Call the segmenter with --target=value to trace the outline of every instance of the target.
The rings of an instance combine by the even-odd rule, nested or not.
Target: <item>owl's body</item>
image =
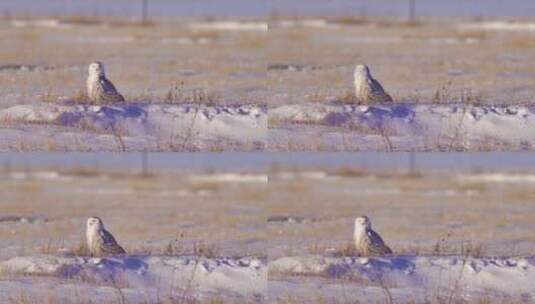
[[[371,76],[369,69],[366,65],[356,65],[354,73],[354,78],[355,94],[358,102],[365,104],[384,103],[392,102],[392,99],[390,95],[386,93],[380,83]]]
[[[98,104],[104,104],[124,102],[125,100],[123,96],[118,92],[112,82],[106,78],[104,68],[102,62],[94,62],[89,65],[89,74],[86,83],[89,100],[93,103]]]
[[[371,228],[371,223],[367,216],[360,216],[355,219],[354,238],[356,248],[359,254],[363,256],[370,256],[385,255],[392,254],[392,250],[386,245],[380,235]]]
[[[124,249],[117,243],[115,239],[110,232],[104,229],[103,223],[101,219],[97,217],[92,217],[87,220],[87,226],[86,235],[88,248],[91,256],[108,256],[121,255],[126,253]]]

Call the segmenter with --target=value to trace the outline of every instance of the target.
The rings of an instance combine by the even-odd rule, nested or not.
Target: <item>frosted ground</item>
[[[268,96],[269,114],[268,149],[276,151],[409,151],[466,151],[531,150],[535,140],[532,97],[535,92],[530,82],[535,71],[532,48],[533,24],[530,20],[510,21],[504,19],[475,21],[467,19],[424,20],[411,23],[390,18],[350,17],[306,18],[280,18],[270,22],[268,80],[273,92]],[[355,106],[353,94],[353,70],[356,63],[367,63],[373,74],[393,97],[396,104],[375,107]]]
[[[203,18],[159,21],[142,25],[131,19],[116,17],[76,17],[9,18],[0,20],[0,39],[11,42],[0,50],[0,82],[5,84],[0,90],[0,151],[214,151],[259,150],[264,148],[267,136],[267,118],[265,78],[266,59],[263,52],[268,25],[262,20],[223,19],[206,22]],[[84,95],[88,64],[96,59],[104,62],[108,76],[129,103],[125,106],[96,107],[88,105]],[[40,50],[37,57],[34,50]]]
[[[13,167],[1,172],[0,183],[2,187],[0,225],[0,303],[77,303],[81,301],[105,303],[149,303],[260,302],[265,298],[267,271],[264,231],[265,221],[263,198],[267,182],[266,175],[248,171],[229,170],[208,172],[198,169],[178,173],[160,171],[143,175],[125,170],[106,171],[78,168],[21,170]],[[86,217],[98,215],[128,253],[127,257],[89,259],[84,243]]]
[[[535,294],[531,281],[535,274],[535,262],[533,258],[535,243],[532,187],[535,177],[531,171],[507,171],[455,170],[454,164],[446,171],[367,170],[351,168],[328,169],[322,168],[272,172],[269,176],[270,190],[267,227],[269,271],[268,295],[273,303],[354,303],[355,299],[365,303],[473,303],[532,302]],[[366,213],[372,220],[372,224],[395,253],[393,257],[375,258],[359,258],[353,249],[352,234],[354,216]]]

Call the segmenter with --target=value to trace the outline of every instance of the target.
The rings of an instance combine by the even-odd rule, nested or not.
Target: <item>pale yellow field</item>
[[[283,70],[274,68],[268,72],[269,85],[277,94],[270,94],[267,103],[271,106],[291,103],[310,102],[324,102],[330,100],[351,101],[353,69],[356,64],[367,64],[375,78],[379,80],[395,101],[418,102],[456,102],[469,99],[473,102],[486,104],[493,103],[503,104],[528,103],[535,92],[530,82],[535,72],[533,33],[528,31],[502,31],[484,30],[477,27],[470,28],[465,22],[457,20],[427,21],[409,23],[393,19],[345,18],[296,20],[298,25],[293,27],[280,26],[280,21],[275,20],[270,28],[268,50],[270,64],[291,64],[299,67],[295,70]]]
[[[21,71],[6,69],[0,71],[0,82],[8,85],[0,88],[0,106],[39,102],[56,102],[67,99],[77,98],[84,93],[88,64],[97,59],[105,64],[106,73],[129,102],[198,102],[220,104],[262,104],[265,98],[264,86],[266,58],[262,50],[265,46],[265,33],[256,31],[222,31],[215,29],[196,29],[191,27],[189,21],[174,21],[153,23],[142,25],[126,19],[68,19],[56,26],[47,27],[30,25],[17,27],[9,20],[0,21],[0,40],[5,41],[0,50],[0,60],[3,65],[15,64],[35,66],[35,70]]]
[[[519,255],[532,253],[535,245],[535,236],[533,226],[534,215],[532,202],[535,198],[529,181],[523,182],[495,182],[485,180],[485,175],[459,174],[425,174],[410,175],[403,173],[372,173],[365,171],[345,170],[328,175],[321,173],[303,173],[292,179],[283,178],[276,173],[270,175],[268,214],[271,219],[267,227],[267,237],[269,241],[268,255],[270,259],[282,256],[310,253],[321,254],[343,253],[345,249],[351,254],[353,225],[354,217],[368,214],[375,229],[380,232],[387,243],[399,254],[459,254],[468,251],[475,255]],[[277,217],[293,217],[294,221],[278,221]]]
[[[130,253],[173,254],[199,254],[204,249],[204,254],[241,256],[252,255],[265,256],[265,242],[264,235],[265,217],[263,201],[266,189],[265,183],[252,181],[234,183],[207,179],[196,180],[196,174],[161,174],[145,177],[127,173],[103,173],[82,171],[61,173],[33,173],[20,179],[13,178],[23,173],[3,173],[0,182],[2,190],[0,201],[2,218],[12,216],[35,218],[35,221],[7,220],[0,221],[1,258],[6,258],[14,256],[42,253],[58,254],[75,250],[85,242],[85,224],[87,217],[95,215],[103,219],[105,226]],[[168,253],[169,244],[173,249]]]

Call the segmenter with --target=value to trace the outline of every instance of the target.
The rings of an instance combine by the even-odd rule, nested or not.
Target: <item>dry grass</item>
[[[55,103],[59,100],[60,96],[49,92],[47,92],[40,96],[40,101],[46,103]]]
[[[462,95],[471,95],[484,104],[504,102],[509,104],[529,100],[530,93],[516,95],[511,88],[529,88],[529,75],[535,71],[535,65],[530,63],[531,53],[530,34],[521,32],[502,35],[498,32],[475,30],[467,31],[458,29],[456,23],[424,22],[408,26],[402,21],[384,22],[380,19],[357,17],[342,17],[327,21],[342,26],[336,29],[330,29],[299,27],[286,29],[280,28],[270,29],[270,38],[273,42],[270,52],[271,62],[300,63],[306,58],[306,63],[321,65],[323,69],[311,72],[277,73],[272,72],[272,79],[277,81],[279,90],[285,92],[285,96],[269,102],[277,105],[307,101],[306,96],[314,94],[346,97],[345,91],[352,88],[352,69],[356,63],[367,63],[376,77],[395,100],[412,101],[415,94],[420,96],[420,102],[432,102],[437,92],[442,95],[437,96],[440,102],[450,102],[452,98],[445,98],[440,90],[448,82],[455,99],[460,99]],[[505,60],[507,67],[496,65],[495,62],[504,62],[500,58],[510,53],[513,48],[516,54]],[[476,59],[471,59],[475,53],[479,54]],[[510,77],[508,73],[520,75]],[[516,62],[514,58],[523,58]]]
[[[130,100],[145,96],[163,100],[169,91],[169,84],[187,81],[188,98],[203,102],[222,103],[261,103],[264,97],[248,91],[248,88],[262,85],[265,71],[265,61],[264,54],[255,51],[263,47],[264,35],[256,35],[249,33],[230,33],[218,31],[192,31],[187,26],[187,22],[166,22],[149,26],[142,26],[132,21],[124,22],[97,18],[74,17],[62,21],[72,26],[72,30],[67,31],[35,27],[21,28],[13,28],[7,23],[0,25],[0,37],[9,41],[11,46],[0,50],[0,58],[2,62],[51,67],[48,69],[37,69],[31,72],[0,73],[0,81],[8,81],[12,84],[9,91],[0,91],[0,100],[6,100],[2,106],[35,102],[41,100],[48,102],[56,101],[54,97],[67,97],[74,96],[74,100],[86,101],[78,92],[84,87],[88,63],[93,60],[100,60],[106,64],[108,75],[122,94]],[[16,98],[2,98],[12,91],[21,92]],[[40,49],[40,54],[38,62],[29,49]],[[250,73],[253,77],[243,77],[240,73]],[[102,34],[101,25],[106,25],[105,35]],[[90,37],[100,38],[90,43]],[[41,39],[45,34],[52,39]],[[128,50],[128,58],[124,57],[125,50]],[[198,58],[193,61],[187,58]],[[55,41],[53,45],[48,41]]]
[[[348,256],[360,256],[360,255],[357,251],[354,243],[347,243],[347,244],[343,246],[338,250],[337,249],[334,253],[333,252],[334,256],[339,256],[343,257]]]
[[[135,255],[153,255],[178,256],[192,256],[208,258],[214,258],[218,257],[222,255],[220,248],[216,244],[207,242],[203,240],[196,241],[192,242],[187,242],[184,238],[184,234],[182,234],[174,240],[168,242],[168,244],[161,249],[149,248],[137,248],[130,252]]]
[[[187,176],[144,174],[140,171],[103,173],[95,170],[81,168],[60,174],[57,180],[46,180],[31,178],[21,180],[1,179],[0,184],[4,190],[1,201],[3,214],[28,216],[37,215],[49,219],[45,222],[12,225],[0,225],[0,239],[9,242],[27,254],[67,252],[74,255],[83,255],[84,251],[79,244],[84,235],[86,218],[93,215],[101,216],[120,244],[129,252],[153,252],[175,254],[189,254],[210,257],[224,255],[240,255],[246,252],[261,256],[264,249],[242,245],[246,240],[263,238],[263,231],[244,229],[244,227],[264,224],[262,209],[257,213],[242,214],[238,216],[227,211],[236,208],[246,208],[262,202],[265,184],[236,185],[214,182],[193,182],[188,180]],[[192,205],[203,206],[197,211],[191,210]],[[13,253],[3,252],[2,258],[10,257]]]
[[[418,27],[422,27],[426,25],[425,23],[418,21],[409,21],[401,19],[389,18],[382,18],[366,16],[340,16],[338,17],[334,17],[328,18],[329,23],[340,25],[349,26],[370,26],[382,28],[390,28],[409,27],[413,28]]]
[[[87,92],[84,88],[80,88],[72,97],[67,100],[67,102],[77,104],[90,104],[91,102],[89,99],[89,95],[88,97]]]
[[[70,16],[60,16],[56,18],[62,23],[69,24],[80,26],[100,26],[104,25],[115,28],[120,27],[154,27],[159,24],[154,21],[150,20],[142,21],[129,19],[125,18],[111,17],[98,16],[76,15]]]
[[[353,90],[348,90],[339,97],[336,99],[340,102],[348,104],[358,104],[359,102]]]
[[[297,255],[310,252],[327,253],[334,251],[351,254],[352,226],[353,216],[365,214],[371,217],[374,226],[394,252],[402,254],[492,256],[504,256],[530,254],[528,244],[521,247],[499,245],[521,241],[535,244],[535,235],[526,229],[516,230],[509,224],[528,225],[534,217],[524,212],[512,212],[517,208],[524,209],[532,196],[522,184],[511,184],[507,186],[479,181],[471,183],[456,180],[455,175],[429,175],[417,171],[395,172],[369,172],[357,169],[346,169],[348,173],[330,173],[326,179],[309,179],[305,178],[279,179],[270,176],[269,185],[272,192],[268,211],[270,215],[283,215],[304,218],[303,223],[288,224],[268,223],[267,234],[279,246],[270,252],[270,257],[284,256],[288,250]],[[503,214],[504,210],[511,210],[510,218],[494,215]],[[445,226],[450,234],[447,238],[444,234]]]
[[[211,106],[217,105],[220,98],[215,92],[206,90],[202,88],[186,89],[184,81],[180,81],[175,84],[167,93],[164,99],[165,102],[170,104],[179,103],[177,104],[186,103],[201,104]]]
[[[161,295],[156,303],[148,300],[139,299],[136,303],[147,304],[218,304],[229,303],[233,304],[244,303],[255,303],[254,301],[245,299],[235,300],[218,296],[207,297],[201,300],[193,297],[185,297],[167,296]],[[21,290],[20,295],[12,297],[8,300],[7,304],[54,304],[58,303],[58,299],[53,292],[48,293],[45,298],[36,298]],[[114,300],[108,299],[107,303],[127,304],[127,302],[121,288],[115,287],[116,291],[116,299]],[[85,299],[79,298],[76,303],[93,303],[91,299]]]

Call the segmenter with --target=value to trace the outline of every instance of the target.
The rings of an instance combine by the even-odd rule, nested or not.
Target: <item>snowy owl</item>
[[[90,64],[88,70],[89,73],[86,84],[87,86],[88,96],[91,102],[97,104],[113,103],[120,102],[125,102],[124,97],[119,93],[117,91],[114,85],[106,78],[103,64],[97,61]]]
[[[378,233],[371,229],[371,222],[367,216],[360,216],[355,219],[354,236],[355,245],[357,250],[360,254],[364,256],[379,255],[384,255],[392,253],[391,249],[386,245]]]
[[[86,235],[88,247],[90,252],[91,256],[108,256],[126,254],[125,250],[119,245],[117,243],[111,233],[104,229],[103,223],[101,219],[97,217],[90,217],[87,221],[87,226]]]
[[[391,96],[386,93],[380,83],[371,76],[368,66],[364,65],[356,65],[354,72],[354,78],[355,94],[358,101],[365,104],[380,103],[392,102]]]

